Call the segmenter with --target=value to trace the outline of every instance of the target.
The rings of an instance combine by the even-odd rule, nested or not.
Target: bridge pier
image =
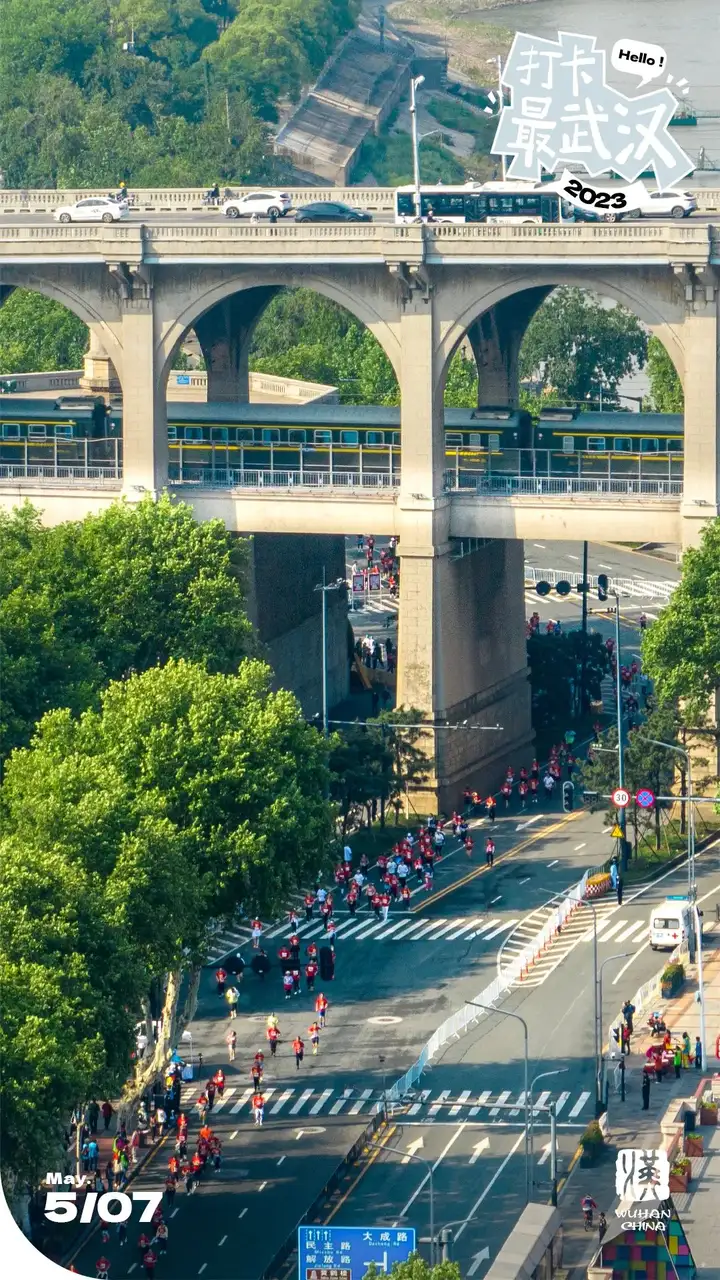
[[[155,315],[151,297],[133,297],[125,300],[122,321],[123,372],[122,377],[123,403],[123,492],[131,500],[142,497],[145,492],[160,493],[167,484],[169,455],[165,381],[156,356]]]
[[[277,287],[270,286],[243,290],[215,304],[196,321],[194,327],[206,363],[208,383],[207,396],[208,402],[249,403],[249,354],[253,330],[268,302],[277,291]]]
[[[699,542],[706,522],[720,513],[720,381],[718,370],[720,351],[718,314],[719,296],[714,279],[709,279],[707,288],[694,288],[694,303],[687,308],[682,329],[682,339],[684,351],[684,497],[681,511],[683,548],[695,546]]]
[[[522,291],[502,300],[480,315],[468,329],[467,336],[472,348],[478,371],[478,406],[519,406],[519,353],[526,329],[534,313],[552,290],[547,287],[536,287]]]

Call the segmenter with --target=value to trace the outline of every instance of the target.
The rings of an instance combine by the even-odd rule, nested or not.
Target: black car
[[[319,201],[301,207],[297,212],[295,218],[295,222],[372,222],[372,215],[339,202],[325,201]]]

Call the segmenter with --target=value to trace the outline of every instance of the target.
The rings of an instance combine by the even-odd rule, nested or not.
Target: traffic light
[[[563,785],[562,795],[563,811],[567,813],[573,811],[574,797],[574,784],[570,781],[566,781]]]
[[[598,600],[602,602],[607,601],[608,597],[608,588],[609,584],[607,574],[600,574],[598,577]]]

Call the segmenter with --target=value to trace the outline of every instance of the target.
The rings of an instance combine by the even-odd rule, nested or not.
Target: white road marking
[[[465,1090],[458,1096],[458,1103],[449,1110],[449,1116],[452,1117],[458,1114],[461,1110],[461,1106],[467,1102],[471,1095],[471,1090]]]
[[[229,1139],[230,1140],[232,1140],[237,1137],[238,1131],[239,1130],[235,1130],[234,1132],[230,1134]]]
[[[613,566],[608,565],[610,564],[605,564],[601,562],[598,562],[600,568],[607,569],[613,571]]]
[[[554,866],[558,864],[559,860],[560,859],[556,859],[547,864],[546,864],[548,868],[552,868]]]
[[[567,558],[568,558],[574,561],[579,561],[579,557],[571,554],[567,554]]]
[[[555,1109],[556,1111],[556,1117],[566,1104],[570,1096],[570,1092],[564,1092],[559,1095],[557,1100]]]
[[[439,918],[426,925],[412,935],[412,940],[417,940],[421,937],[437,928],[440,925],[444,923],[446,918]],[[411,936],[407,934],[403,937]],[[392,940],[397,940],[397,936],[396,938]]]
[[[533,1109],[533,1115],[538,1114],[538,1109],[545,1107],[546,1104],[550,1096],[550,1091],[543,1091],[535,1101]]]
[[[258,1187],[258,1192],[262,1192],[268,1184],[267,1185],[267,1181],[263,1181]]]
[[[364,1103],[366,1101],[372,1096],[372,1089],[367,1089],[363,1091],[358,1099],[348,1111],[348,1115],[355,1115],[361,1110]]]
[[[132,1274],[132,1273],[136,1268],[138,1263],[134,1263],[129,1267],[128,1271],[128,1275]]]
[[[491,901],[491,905],[494,905],[502,899],[502,895],[498,895],[497,897],[492,900]]]
[[[466,1126],[466,1122],[457,1126],[453,1135],[443,1150],[438,1158],[431,1167],[433,1173],[461,1135]],[[419,1185],[407,1203],[402,1210],[399,1216],[401,1218],[405,1217],[417,1197],[421,1192],[429,1179],[430,1174],[426,1173]],[[524,1133],[520,1138],[524,1140]]]
[[[483,1261],[489,1261],[490,1255],[489,1247],[486,1246],[474,1256],[472,1263],[467,1273],[469,1280],[472,1280]]]
[[[525,1142],[525,1135],[523,1131],[517,1139],[514,1145],[489,1182],[469,1212],[468,1216],[461,1224],[456,1232],[454,1238],[456,1242],[478,1209],[492,1189],[492,1188],[517,1150],[521,1143]]]
[[[583,1092],[578,1100],[570,1111],[569,1116],[572,1120],[577,1116],[586,1104],[590,1097],[590,1092]]]
[[[375,940],[381,940],[391,935],[408,923],[406,919],[403,919],[389,928],[378,934]]]
[[[170,1216],[171,1220],[179,1211],[179,1206],[175,1208]]]
[[[549,1157],[552,1145],[549,1141],[544,1147],[541,1155],[538,1161],[538,1167],[543,1165]]]
[[[461,927],[446,935],[446,941],[451,941],[459,937],[465,932],[481,924],[483,917],[478,917],[472,918]]]
[[[218,1247],[222,1247],[227,1239],[227,1234],[222,1237],[222,1238],[219,1242]]]
[[[524,884],[529,882],[530,878],[531,877],[526,877],[518,881],[519,886],[520,885],[524,885]]]
[[[295,1091],[293,1088],[284,1090],[283,1092],[270,1110],[269,1114],[277,1114],[293,1095]]]
[[[290,1114],[294,1115],[298,1113],[306,1101],[313,1095],[313,1089],[305,1089],[298,1100],[290,1109]]]
[[[245,1207],[238,1216],[240,1220],[241,1219],[242,1219],[248,1211],[248,1207]]]
[[[335,1102],[330,1109],[329,1114],[338,1114],[343,1107],[352,1095],[352,1090],[346,1088],[344,1091],[343,1097]]]
[[[287,1156],[283,1155],[276,1162],[278,1167],[283,1163]]]
[[[517,1102],[518,1106],[511,1110],[507,1113],[511,1116],[518,1116],[520,1107],[524,1107],[525,1103],[526,1095],[524,1091],[520,1093]]]
[[[468,1116],[471,1117],[475,1115],[480,1111],[482,1104],[486,1102],[491,1096],[491,1090],[484,1090],[479,1096],[477,1106],[471,1108],[468,1113]]]
[[[631,965],[645,950],[650,943],[646,940],[628,960],[624,966],[620,970],[612,981],[612,985],[616,985],[621,979],[627,970]]]
[[[318,1114],[319,1112],[333,1093],[333,1089],[325,1089],[321,1094],[319,1098],[309,1110],[309,1114],[314,1115]]]
[[[638,934],[638,938],[648,932],[648,926],[646,922],[639,923],[636,921],[617,936],[616,941],[622,942],[630,938],[634,934]]]
[[[451,1090],[446,1090],[439,1094],[437,1100],[428,1110],[428,1117],[431,1118],[435,1116],[441,1109],[441,1104],[450,1096]]]
[[[516,827],[516,832],[521,831],[538,821],[546,815],[541,814],[537,814],[521,824]]]
[[[409,1107],[407,1115],[413,1115],[422,1109],[422,1107],[427,1101],[430,1096],[431,1090],[422,1090],[420,1096],[420,1101]]]
[[[230,1099],[236,1092],[236,1087],[225,1088],[223,1097],[217,1100],[213,1108],[213,1113],[219,1111]]]
[[[246,1089],[238,1100],[231,1109],[231,1114],[234,1114],[240,1111],[253,1094],[254,1090],[251,1088]]]
[[[198,1275],[200,1275],[204,1272],[205,1268],[206,1270],[207,1262],[203,1263],[198,1272]]]
[[[379,930],[383,929],[387,924],[387,920],[380,921],[374,921],[370,927],[366,927],[363,932],[357,934],[356,940],[363,940]]]
[[[576,852],[586,847],[586,842],[584,842],[575,847],[574,851]]]
[[[473,1153],[468,1162],[471,1165],[477,1162],[480,1155],[484,1150],[488,1149],[490,1145],[490,1141],[488,1137],[483,1137],[473,1148]]]
[[[365,919],[355,924],[343,933],[343,939],[350,937],[358,931],[365,928],[367,923],[367,919]]]
[[[491,940],[500,934],[513,928],[518,923],[518,919],[516,918],[495,929],[490,933],[486,933],[484,940]]]
[[[510,1097],[510,1091],[506,1090],[499,1095],[497,1101],[501,1104],[506,1103]],[[493,1107],[489,1112],[490,1116],[499,1115],[500,1107]]]
[[[533,546],[540,549],[546,549],[546,548],[545,544],[540,544],[534,541]]]

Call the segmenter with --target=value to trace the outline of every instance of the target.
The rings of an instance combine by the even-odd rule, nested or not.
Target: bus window
[[[47,435],[46,425],[34,423],[29,425],[28,434],[29,439],[45,439]]]
[[[275,442],[280,440],[280,430],[277,428],[264,428],[261,433],[262,442]]]
[[[604,437],[588,437],[587,442],[587,452],[607,452],[606,441]]]
[[[565,453],[571,453],[575,451],[575,437],[568,435],[564,435],[562,438],[562,451]]]
[[[314,430],[314,442],[317,444],[332,444],[332,432],[325,430]]]
[[[20,438],[20,425],[17,423],[4,423],[2,429],[2,437],[5,439],[16,439]]]
[[[465,198],[463,194],[446,192],[447,193],[436,192],[421,195],[421,206],[423,217],[431,207],[436,218],[451,218],[461,221],[465,221]]]
[[[633,445],[632,439],[628,437],[618,437],[613,439],[613,450],[616,452],[628,452],[632,451]]]
[[[211,427],[211,440],[219,442],[228,442],[228,427]]]
[[[379,445],[385,443],[385,433],[381,431],[367,431],[366,436],[366,444]]]
[[[655,453],[659,452],[659,440],[656,438],[643,438],[640,442],[641,453]]]
[[[463,437],[461,432],[454,432],[446,431],[445,435],[446,445],[455,447],[462,446],[463,442]]]
[[[413,216],[415,213],[415,203],[413,193],[399,193],[397,196],[397,214],[401,216]]]
[[[347,445],[357,445],[359,440],[359,433],[355,430],[341,430],[340,435],[340,443]]]
[[[301,443],[305,443],[306,441],[307,434],[305,430],[295,429],[291,429],[288,433],[288,438],[289,442]]]

